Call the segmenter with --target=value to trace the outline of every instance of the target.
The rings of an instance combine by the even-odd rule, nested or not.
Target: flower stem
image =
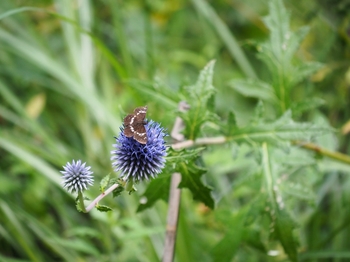
[[[188,140],[176,143],[172,145],[173,150],[177,150],[187,148],[194,146],[208,145],[215,144],[222,144],[230,140],[226,137],[221,136],[219,137],[213,137],[201,138],[194,140]]]
[[[315,144],[307,142],[299,141],[293,141],[293,144],[298,145],[306,149],[311,150],[321,155],[326,156],[332,159],[349,164],[350,164],[350,157],[347,155],[338,152],[327,150],[329,149],[322,148]]]
[[[177,188],[181,180],[181,173],[173,173],[171,179],[170,189],[169,196],[169,205],[167,219],[166,235],[165,237],[164,252],[162,262],[172,262],[174,259],[175,248],[176,242],[177,229],[179,216],[180,205],[181,195],[181,189]],[[183,140],[184,136],[180,133],[184,125],[182,118],[177,117],[174,124],[171,134],[173,138],[179,141]],[[185,102],[179,102],[178,109],[183,112],[189,110],[189,105]],[[181,145],[181,142],[177,143]]]
[[[90,211],[97,205],[100,200],[101,200],[110,193],[114,190],[120,185],[118,184],[113,184],[112,186],[107,189],[107,190],[103,192],[88,205],[85,211],[86,213]]]
[[[84,201],[83,193],[80,191],[78,193],[79,204],[79,208],[83,211],[82,212],[86,213],[87,212],[85,208]]]
[[[348,155],[326,149],[312,143],[301,141],[293,141],[291,142],[295,145],[299,145],[305,149],[313,151],[323,156],[325,156],[335,160],[349,164],[350,164],[350,158]],[[187,148],[195,146],[211,145],[218,144],[222,144],[229,141],[235,141],[229,137],[228,137],[218,136],[220,137],[215,137],[199,138],[195,140],[188,140],[175,143],[170,146],[175,150],[178,150]]]

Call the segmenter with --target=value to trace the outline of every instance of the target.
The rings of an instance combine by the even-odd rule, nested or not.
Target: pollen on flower
[[[62,183],[64,188],[70,193],[75,192],[81,192],[87,189],[89,185],[93,185],[93,175],[92,177],[93,172],[91,171],[90,170],[91,166],[86,166],[85,167],[86,163],[81,164],[81,160],[76,161],[74,160],[73,159],[72,163],[67,162],[67,164],[63,167],[64,171],[60,171],[63,175],[62,179],[64,179]]]
[[[134,138],[125,136],[123,131],[125,127],[121,127],[120,135],[116,139],[116,143],[112,146],[116,149],[110,152],[112,155],[111,160],[113,161],[112,165],[115,167],[115,171],[121,171],[121,177],[126,181],[131,179],[136,182],[147,179],[154,178],[161,172],[165,165],[166,147],[164,139],[167,135],[163,128],[157,123],[151,120],[145,126],[147,134],[147,144],[142,144],[135,140]]]

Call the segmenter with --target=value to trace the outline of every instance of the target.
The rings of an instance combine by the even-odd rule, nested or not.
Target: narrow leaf
[[[231,81],[230,81],[229,85],[235,90],[244,96],[257,98],[258,99],[265,100],[272,103],[276,103],[277,102],[277,98],[274,93],[273,87],[267,83],[260,80],[250,79],[245,80],[241,79],[235,79]]]
[[[212,258],[213,256],[213,261],[217,262],[226,261],[231,261],[235,255],[242,241],[245,229],[244,224],[244,218],[245,212],[241,211],[241,212],[235,215],[231,218],[226,226],[227,227],[227,231],[225,235],[213,249],[211,252]]]
[[[293,235],[293,231],[295,227],[295,223],[284,209],[276,209],[276,216],[275,225],[276,235],[277,237],[280,241],[285,251],[289,257],[291,261],[295,262],[298,261],[297,246],[297,244],[295,240],[295,236]]]
[[[99,210],[101,212],[107,212],[112,211],[112,208],[109,207],[104,205],[98,205],[96,206],[97,210]]]
[[[227,122],[224,124],[222,124],[222,129],[221,129],[224,135],[229,136],[233,135],[235,132],[237,128],[237,124],[235,115],[234,113],[230,111],[228,115]]]

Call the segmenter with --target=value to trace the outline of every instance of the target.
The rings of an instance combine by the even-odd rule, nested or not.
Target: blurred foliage
[[[175,261],[333,261],[347,261],[350,257],[349,237],[350,164],[325,157],[321,151],[314,153],[293,144],[297,140],[311,141],[322,148],[350,155],[349,121],[350,117],[350,3],[346,0],[281,1],[225,0],[138,1],[2,0],[0,4],[0,157],[0,261],[160,261],[163,254],[169,180],[172,171],[183,172],[182,195]],[[225,135],[227,140],[225,144],[169,152],[169,164],[158,180],[137,184],[138,191],[130,196],[123,192],[118,198],[104,198],[103,203],[113,208],[113,212],[100,213],[95,210],[88,214],[76,212],[74,198],[63,190],[59,171],[71,159],[80,159],[92,166],[97,184],[108,173],[114,176],[110,160],[110,152],[124,116],[138,106],[148,104],[148,118],[159,122],[170,131],[177,116],[182,116],[186,124],[185,135],[189,138],[202,138]],[[188,113],[178,113],[177,103],[186,99],[192,107]],[[96,185],[86,195],[92,200],[99,192]],[[140,205],[145,195],[149,201],[146,206]]]

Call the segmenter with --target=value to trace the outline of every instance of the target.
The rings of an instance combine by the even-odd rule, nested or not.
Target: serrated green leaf
[[[137,212],[140,212],[148,208],[152,207],[155,203],[157,201],[161,199],[167,202],[169,197],[170,181],[170,176],[161,175],[155,179],[152,180],[147,187],[146,191],[145,192],[142,197],[146,198],[147,201],[145,203],[141,203],[137,208]]]
[[[285,45],[283,46],[284,48],[284,56],[286,61],[291,61],[293,58],[293,56],[299,47],[302,41],[305,37],[309,31],[309,27],[305,26],[300,28],[296,31],[285,35]]]
[[[201,179],[201,175],[205,173],[206,169],[203,168],[196,164],[196,160],[198,163],[199,157],[199,153],[205,148],[198,148],[188,150],[190,149],[176,150],[170,149],[168,152],[167,162],[170,167],[171,164],[172,172],[177,172],[181,173],[182,179],[179,188],[188,188],[192,193],[194,199],[202,202],[210,208],[214,208],[214,202],[210,194],[211,190],[202,183]]]
[[[215,110],[215,96],[216,95],[212,94],[207,101],[207,109],[212,112],[216,111]]]
[[[100,183],[100,192],[104,192],[109,183],[110,177],[109,173],[108,175],[103,178]]]
[[[311,97],[306,100],[300,101],[301,102],[296,102],[292,104],[291,109],[293,113],[293,116],[297,117],[301,115],[302,113],[307,112],[308,112],[325,104],[325,101],[322,99],[315,97]]]
[[[262,120],[264,117],[265,110],[264,103],[260,100],[259,99],[257,106],[255,107],[253,116],[250,122],[251,125],[255,125],[262,121]]]
[[[99,210],[101,212],[107,212],[112,211],[112,208],[109,207],[104,205],[96,205],[97,210]]]
[[[291,73],[293,77],[291,79],[291,85],[293,86],[299,83],[307,77],[311,76],[314,73],[319,70],[323,67],[323,64],[318,62],[306,62],[308,63],[303,63],[302,65],[295,67],[292,73]]]
[[[184,134],[188,138],[194,140],[199,134],[202,125],[207,121],[211,120],[216,119],[215,114],[209,111],[209,108],[213,107],[214,96],[213,96],[215,89],[212,84],[213,78],[215,60],[209,62],[205,68],[201,71],[198,79],[195,85],[187,87],[188,98],[188,102],[190,106],[189,110],[185,112],[180,112],[180,116],[183,120],[185,124]]]
[[[177,165],[176,170],[180,173],[182,178],[178,188],[188,188],[191,192],[193,196],[193,199],[199,201],[203,203],[207,206],[212,209],[214,208],[214,201],[211,195],[211,189],[203,184],[201,177],[207,170],[195,164],[196,163],[192,161],[187,163],[183,162]]]
[[[190,95],[195,101],[195,102],[200,101],[200,102],[205,104],[212,95],[214,93],[215,89],[212,84],[213,80],[214,70],[215,60],[213,60],[208,63],[200,73],[197,82],[192,86],[188,86],[187,89]],[[188,101],[191,102],[193,101]]]
[[[293,57],[307,33],[309,29],[307,27],[303,27],[295,32],[291,32],[289,22],[290,16],[283,4],[283,1],[274,0],[269,2],[269,15],[263,19],[264,21],[270,31],[270,38],[259,47],[259,53],[258,57],[266,64],[271,74],[272,81],[271,86],[273,90],[274,99],[270,99],[268,100],[265,93],[261,94],[257,90],[251,89],[252,93],[250,96],[254,96],[254,93],[256,93],[255,97],[259,97],[266,101],[272,102],[278,111],[279,114],[282,114],[292,107],[293,103],[291,93],[292,90],[296,85],[322,67],[320,63],[311,62],[307,63],[303,62],[296,65]]]
[[[286,41],[291,37],[287,35],[290,34],[289,25],[289,19],[290,15],[285,8],[282,1],[275,1],[269,1],[269,15],[263,19],[270,31],[270,41],[267,42],[266,45],[268,47],[268,51],[271,52],[276,59],[281,61],[283,58],[283,54],[286,47]]]
[[[109,180],[108,187],[113,186],[111,185],[118,183],[116,184],[120,184],[123,188],[125,185],[125,181],[119,178],[117,178],[113,177],[115,178],[110,178]]]
[[[236,132],[231,138],[233,141],[242,142],[256,143],[267,142],[267,143],[283,145],[288,144],[293,140],[302,140],[306,141],[315,136],[320,135],[331,132],[331,129],[323,126],[309,123],[298,123],[293,121],[291,117],[291,111],[287,111],[287,112],[274,122],[263,122],[260,117],[259,123],[255,123],[255,121],[249,125],[243,128],[237,130]]]
[[[217,262],[226,261],[231,261],[235,255],[242,241],[245,229],[244,224],[244,220],[245,212],[241,211],[240,213],[234,215],[229,221],[227,225],[227,230],[225,235],[213,249],[212,248],[211,254],[213,261]]]
[[[230,81],[229,85],[235,90],[244,96],[251,97],[267,101],[271,103],[275,103],[278,101],[276,95],[275,95],[273,87],[269,84],[260,80],[254,79],[235,79]]]
[[[116,183],[120,185],[115,189],[114,189],[112,193],[113,197],[114,198],[120,195],[125,189],[125,181],[124,181],[121,179],[111,179],[111,183],[113,180],[114,184],[113,182],[114,185]],[[109,186],[111,186],[110,184]]]
[[[237,126],[236,117],[234,113],[230,111],[228,115],[227,121],[226,123],[221,125],[221,129],[222,133],[226,136],[230,136],[234,134],[237,128]]]
[[[182,162],[186,162],[191,160],[197,158],[200,152],[201,152],[206,148],[202,147],[198,147],[200,148],[190,149],[175,150],[171,148],[169,148],[167,158],[167,163],[177,164]]]

